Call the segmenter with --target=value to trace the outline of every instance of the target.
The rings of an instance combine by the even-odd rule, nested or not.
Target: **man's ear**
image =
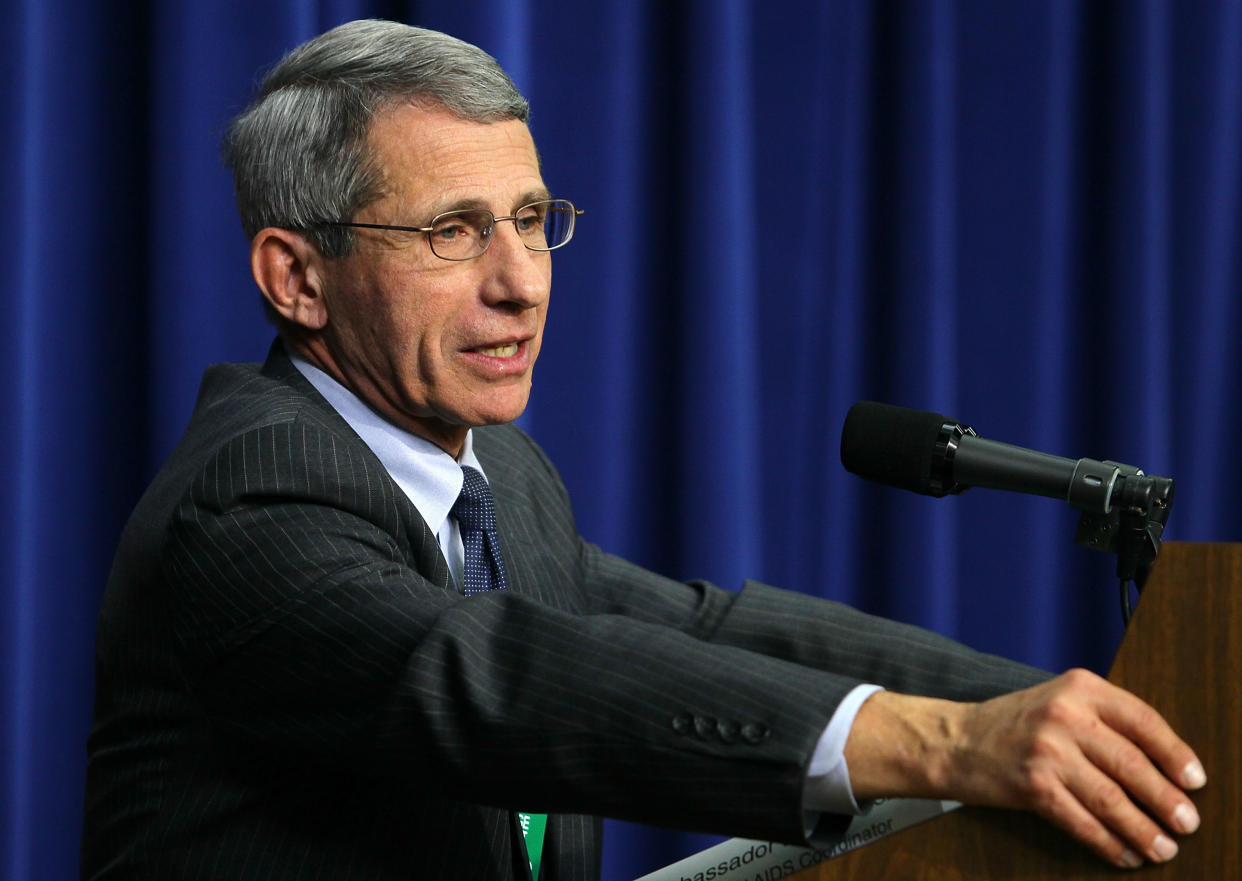
[[[264,228],[251,241],[251,263],[252,273],[265,298],[274,310],[287,321],[310,330],[321,330],[328,322],[328,312],[323,290],[322,255],[299,233],[277,228]]]

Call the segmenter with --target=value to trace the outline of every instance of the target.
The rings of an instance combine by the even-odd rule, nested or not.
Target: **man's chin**
[[[525,409],[524,403],[521,407],[502,409],[481,413],[467,423],[472,427],[480,427],[492,425],[502,425],[514,422],[521,416]]]
[[[461,423],[469,427],[476,427],[507,424],[516,421],[525,410],[529,399],[529,385],[518,394],[499,396],[477,404],[461,415]]]
[[[453,402],[441,402],[441,406],[432,405],[424,409],[425,415],[416,416],[410,415],[401,420],[403,427],[431,440],[444,448],[459,447],[468,429],[478,427],[508,424],[519,418],[526,408],[530,387],[528,383],[524,388],[509,388],[499,395],[494,388],[491,395],[479,395],[468,401],[468,406],[445,406]]]

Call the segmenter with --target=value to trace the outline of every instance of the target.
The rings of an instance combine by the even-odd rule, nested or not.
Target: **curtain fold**
[[[4,579],[0,584],[0,874],[13,879],[75,878],[96,610],[123,520],[186,423],[203,366],[221,360],[260,360],[269,342],[219,146],[225,125],[280,53],[350,17],[381,16],[445,30],[492,51],[527,95],[548,186],[586,210],[571,246],[557,253],[547,335],[525,424],[560,466],[587,538],[674,577],[706,577],[732,588],[749,576],[926,625],[976,646],[1047,667],[1107,666],[1121,634],[1111,559],[1071,546],[1077,515],[1058,502],[977,491],[938,501],[862,484],[838,465],[840,423],[854,400],[873,399],[957,415],[985,436],[1069,457],[1115,458],[1178,481],[1167,539],[1241,540],[1239,283],[1242,117],[1242,1],[1112,3],[834,0],[828,2],[384,3],[370,0],[107,4],[94,0],[15,0],[0,51],[4,214],[2,366]],[[612,823],[604,877],[629,879],[701,846],[707,839]]]

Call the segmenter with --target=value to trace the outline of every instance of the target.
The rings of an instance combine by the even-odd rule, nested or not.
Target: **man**
[[[526,123],[526,103],[489,56],[447,36],[383,22],[351,22],[295,50],[267,77],[258,100],[234,122],[227,142],[255,278],[280,335],[265,365],[224,365],[208,370],[190,427],[126,527],[100,616],[96,725],[91,738],[82,874],[91,878],[524,878],[590,878],[599,875],[600,816],[794,842],[842,827],[858,800],[889,795],[934,796],[1037,810],[1118,866],[1169,858],[1199,820],[1183,790],[1204,783],[1194,753],[1142,702],[1081,670],[1056,679],[917,630],[749,582],[739,594],[671,582],[603,553],[578,537],[564,489],[543,453],[511,423],[525,408],[548,305],[552,250],[568,242],[578,210],[548,193]],[[547,813],[545,840],[523,839],[516,813],[526,829]]]

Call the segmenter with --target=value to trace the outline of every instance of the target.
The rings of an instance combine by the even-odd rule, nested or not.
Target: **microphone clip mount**
[[[1145,474],[1138,468],[1113,462],[1105,462],[1119,471],[1110,494],[1110,503],[1106,512],[1088,511],[1081,516],[1075,538],[1075,545],[1117,554],[1117,576],[1121,583],[1123,602],[1123,616],[1128,624],[1131,612],[1129,583],[1133,582],[1140,595],[1159,553],[1162,535],[1170,513],[1174,495],[1174,481],[1170,478]]]

